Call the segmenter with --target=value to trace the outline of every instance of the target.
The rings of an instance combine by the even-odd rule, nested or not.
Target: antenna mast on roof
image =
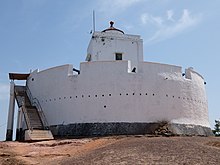
[[[93,34],[95,31],[95,10],[93,10]]]

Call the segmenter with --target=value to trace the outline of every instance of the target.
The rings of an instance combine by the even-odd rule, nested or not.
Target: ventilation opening
[[[115,60],[122,60],[122,53],[115,53]]]

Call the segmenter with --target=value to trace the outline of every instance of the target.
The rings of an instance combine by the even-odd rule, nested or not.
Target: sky
[[[90,32],[93,28],[92,21],[93,9],[95,12],[95,27],[96,31],[101,31],[109,27],[109,21],[115,21],[114,26],[122,30],[128,34],[136,34],[140,35],[144,41],[144,60],[154,62],[178,65],[183,67],[183,73],[185,68],[192,67],[205,78],[209,107],[209,116],[211,127],[214,128],[214,120],[220,119],[220,103],[218,94],[220,94],[220,78],[219,74],[220,68],[220,11],[219,13],[220,4],[219,0],[127,0],[82,0],[78,1],[74,0],[0,0],[0,141],[5,140],[5,136],[9,99],[9,83],[8,72],[28,73],[32,70],[38,69],[42,70],[47,68],[65,64],[73,64],[74,67],[79,68],[79,64],[85,60],[87,47],[91,36]],[[17,117],[15,113],[15,122]]]

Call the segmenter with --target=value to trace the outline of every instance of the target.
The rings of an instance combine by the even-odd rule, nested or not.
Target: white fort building
[[[15,99],[18,106],[17,139],[33,140],[46,139],[50,139],[54,136],[68,137],[117,135],[126,134],[148,134],[155,133],[160,126],[165,124],[167,129],[165,132],[174,134],[193,135],[212,135],[209,123],[208,114],[208,107],[204,80],[202,76],[191,68],[186,69],[183,74],[181,66],[179,66],[148,62],[143,61],[143,41],[139,35],[132,35],[126,34],[122,31],[113,27],[113,22],[110,22],[110,27],[100,32],[93,32],[87,51],[87,56],[85,62],[80,63],[80,70],[76,69],[70,64],[55,67],[40,71],[36,70],[28,74],[10,73],[9,76],[11,80],[10,101],[8,119],[7,136],[7,140],[12,140]],[[15,85],[14,80],[27,80],[24,86]]]

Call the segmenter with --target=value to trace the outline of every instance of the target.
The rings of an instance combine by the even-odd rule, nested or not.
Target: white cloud
[[[161,26],[163,23],[164,22],[162,18],[160,17],[152,17],[153,23],[154,21],[157,25]]]
[[[124,28],[129,31],[133,29],[135,27],[132,25],[126,24],[128,25],[124,25]]]
[[[0,83],[0,100],[7,100],[9,97],[10,90],[10,86],[11,85],[7,84]]]
[[[150,21],[150,17],[148,13],[145,13],[141,15],[141,21],[143,25],[144,23],[144,25],[148,23]]]
[[[151,15],[147,13],[145,13],[141,15],[141,20],[142,24],[146,25],[147,24],[153,24],[159,26],[161,26],[163,23],[163,19],[160,17],[156,17]]]
[[[109,14],[120,12],[123,10],[124,10],[130,7],[135,4],[139,3],[140,2],[144,0],[114,0],[108,1],[100,0],[99,3],[99,7],[100,5],[99,10],[101,12],[107,12]]]
[[[132,6],[132,5],[141,1],[143,0],[114,0],[110,2],[113,3],[114,6],[117,7],[115,6],[120,6],[122,8],[126,8]]]
[[[174,13],[173,10],[168,10],[167,13],[167,20],[174,21],[173,17]]]
[[[147,13],[142,14],[140,18],[143,25],[147,25],[146,24],[156,26],[157,31],[154,34],[150,39],[148,39],[147,43],[149,43],[161,41],[166,39],[171,38],[197,25],[201,20],[201,15],[192,15],[189,11],[188,9],[184,9],[181,16],[178,20],[174,20],[173,15],[174,17],[174,13],[173,10],[169,10],[165,13],[167,14],[166,17],[156,17]]]

